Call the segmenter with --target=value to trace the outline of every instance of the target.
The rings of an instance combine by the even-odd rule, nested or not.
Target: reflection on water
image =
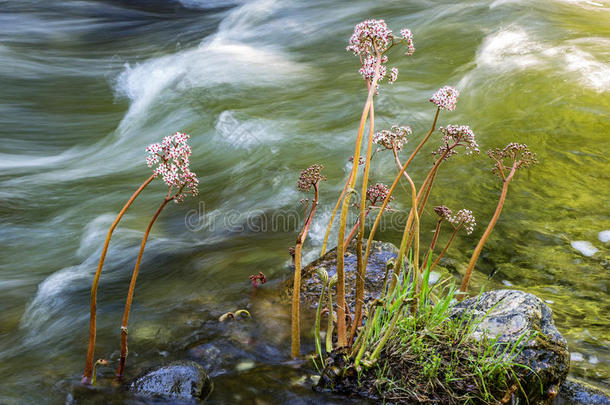
[[[276,281],[289,276],[286,251],[297,233],[290,225],[273,232],[260,226],[262,218],[296,210],[300,197],[294,186],[300,170],[314,162],[324,163],[329,180],[322,191],[322,204],[305,257],[314,259],[336,194],[341,188],[364,95],[356,60],[344,50],[353,25],[369,16],[386,18],[392,28],[407,26],[414,32],[417,51],[410,59],[391,54],[402,74],[396,84],[383,87],[376,102],[377,126],[382,129],[395,123],[412,125],[415,139],[427,130],[433,111],[426,99],[441,85],[456,84],[462,94],[456,111],[441,115],[441,124],[470,124],[483,150],[518,140],[537,152],[541,164],[515,178],[499,222],[479,262],[473,287],[525,289],[547,301],[573,353],[571,372],[606,387],[610,383],[609,252],[607,117],[610,110],[609,5],[604,1],[556,1],[541,3],[507,0],[439,4],[435,1],[399,2],[255,0],[249,1],[46,1],[3,2],[0,17],[0,213],[0,363],[2,403],[63,402],[68,383],[80,375],[86,347],[89,287],[107,227],[125,200],[148,174],[143,162],[144,146],[178,129],[192,134],[194,170],[201,175],[200,197],[166,210],[156,226],[144,258],[132,314],[128,374],[167,358],[198,358],[213,374],[217,386],[210,402],[225,403],[255,396],[268,404],[343,400],[310,391],[312,370],[299,370],[288,361],[288,310],[272,292]],[[157,183],[138,199],[114,235],[100,288],[98,354],[112,359],[117,357],[120,317],[124,296],[142,232],[163,191]],[[446,163],[430,203],[472,209],[480,225],[472,236],[460,238],[444,264],[451,272],[462,272],[476,240],[493,212],[500,185],[489,173],[490,163],[483,157]],[[217,324],[220,313],[249,306],[255,320],[238,325]],[[381,154],[376,158],[372,182],[388,182],[393,176],[393,162]],[[252,297],[248,277],[260,270],[271,280]],[[423,156],[410,174],[420,182],[430,163]],[[397,242],[401,231],[390,226],[379,236]],[[407,191],[402,189],[393,208],[408,209]],[[187,212],[196,213],[194,227],[184,226]],[[101,372],[110,379],[111,368]]]

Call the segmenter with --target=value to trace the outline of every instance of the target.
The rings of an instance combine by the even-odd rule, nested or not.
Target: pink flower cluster
[[[387,50],[393,39],[392,31],[388,27],[384,20],[367,19],[355,26],[354,31],[349,41],[349,44],[346,50],[354,52],[355,55],[363,55],[373,54],[377,52],[381,54]]]
[[[402,29],[401,32],[400,30],[402,39],[406,44],[408,48],[408,50],[406,54],[407,56],[411,56],[415,51],[415,49],[413,41],[413,35],[410,29]]]
[[[385,65],[389,59],[384,54],[394,43],[397,40],[406,44],[408,48],[407,55],[412,55],[415,50],[413,43],[413,36],[410,30],[406,29],[401,30],[402,37],[395,37],[390,30],[384,20],[368,19],[356,25],[353,33],[346,49],[359,56],[362,64],[359,72],[365,80],[371,81],[374,77],[376,63],[380,57],[379,83],[386,77],[388,70]],[[396,81],[399,73],[397,68],[391,68],[388,77],[388,81],[390,84]]]
[[[446,127],[440,127],[439,130],[443,135],[442,139],[443,144],[434,154],[442,157],[446,160],[457,153],[456,148],[458,146],[464,146],[467,155],[478,154],[479,152],[478,144],[476,143],[474,134],[470,127],[464,125],[460,126],[454,125],[449,125]]]
[[[310,191],[312,186],[316,186],[321,181],[326,180],[326,177],[321,174],[321,170],[324,169],[322,165],[315,164],[306,169],[302,170],[298,182],[297,187],[299,191],[306,192]]]
[[[458,90],[451,86],[445,86],[436,91],[433,96],[430,98],[430,102],[434,103],[438,108],[443,109],[450,111],[455,110],[459,94]]]
[[[378,183],[373,186],[368,187],[366,194],[366,197],[372,206],[374,206],[379,202],[383,202],[386,198],[389,192],[388,187],[381,183]],[[390,197],[390,201],[392,201],[394,197]],[[386,208],[389,209],[389,204]]]
[[[475,225],[476,227],[476,222],[475,218],[470,210],[462,209],[457,212],[455,216],[451,216],[447,218],[448,222],[452,223],[456,227],[463,225],[466,232],[469,236],[473,232]]]
[[[178,190],[173,201],[177,203],[183,201],[186,194],[197,195],[198,191],[197,189],[199,182],[195,173],[189,170],[191,149],[187,142],[190,136],[184,133],[176,132],[174,135],[164,137],[161,143],[156,143],[149,145],[146,149],[147,154],[146,161],[148,168],[158,164],[158,165],[153,171],[154,176],[161,176],[166,184],[170,187],[174,187]]]
[[[383,146],[387,149],[393,149],[394,147],[398,150],[401,150],[404,144],[408,142],[407,136],[412,134],[412,129],[408,126],[403,126],[399,127],[394,124],[390,130],[383,130],[374,134],[373,138],[373,142]]]

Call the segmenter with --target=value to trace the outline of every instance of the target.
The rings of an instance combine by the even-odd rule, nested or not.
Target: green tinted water
[[[273,282],[290,277],[286,250],[296,238],[295,215],[300,215],[296,182],[300,170],[316,162],[324,164],[328,179],[322,191],[322,202],[306,248],[306,260],[313,259],[320,246],[326,222],[345,177],[365,93],[355,58],[343,50],[354,25],[367,17],[385,18],[392,29],[412,28],[417,52],[409,59],[394,51],[389,65],[401,69],[398,83],[383,86],[376,102],[377,128],[384,129],[395,123],[414,127],[413,146],[427,130],[434,111],[427,98],[441,85],[455,85],[462,91],[456,111],[441,114],[440,124],[470,124],[483,151],[514,141],[529,144],[541,164],[516,176],[500,219],[477,265],[473,288],[518,288],[537,294],[553,309],[558,328],[568,340],[573,356],[571,372],[607,387],[610,376],[609,244],[601,232],[610,230],[608,161],[610,96],[609,5],[606,1],[492,2],[346,2],[252,1],[238,4],[201,2],[63,2],[4,2],[0,18],[0,114],[2,141],[0,148],[0,372],[3,376],[0,403],[63,402],[69,381],[79,379],[86,349],[89,287],[106,229],[128,196],[148,174],[143,161],[143,147],[178,129],[192,134],[193,168],[201,178],[200,196],[163,212],[146,252],[131,319],[128,374],[165,359],[222,353],[228,357],[208,364],[218,387],[209,401],[223,403],[255,397],[268,403],[342,400],[310,392],[310,381],[289,362],[288,308],[274,305]],[[116,359],[123,299],[142,233],[164,190],[159,183],[137,200],[113,239],[100,290],[98,355]],[[456,275],[463,272],[472,250],[495,208],[501,185],[490,173],[490,160],[483,155],[475,159],[459,155],[442,168],[429,204],[472,209],[479,225],[472,236],[459,236],[444,265]],[[250,306],[255,320],[236,327],[215,322],[223,312]],[[390,183],[396,170],[389,156],[378,154],[371,181]],[[437,144],[433,138],[410,172],[420,183],[432,163],[429,153]],[[263,270],[271,281],[253,297],[247,276]],[[402,226],[388,222],[378,237],[398,243]],[[410,207],[405,187],[396,195],[394,219]],[[422,227],[424,242],[431,238],[432,217]],[[577,241],[590,243],[598,251],[586,256]]]

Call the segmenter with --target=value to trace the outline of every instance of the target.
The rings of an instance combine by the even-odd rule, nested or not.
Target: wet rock
[[[492,337],[498,337],[498,344],[517,345],[520,350],[514,362],[525,365],[535,372],[520,368],[516,370],[520,375],[521,384],[526,392],[530,403],[551,403],[557,394],[568,373],[570,359],[566,340],[555,327],[550,308],[535,295],[515,290],[495,290],[460,302],[453,308],[453,316],[460,316],[471,311],[478,320],[482,319],[474,334],[475,339],[486,334]],[[517,343],[524,334],[529,335],[536,331],[535,338],[523,339]]]
[[[383,287],[384,278],[386,273],[386,266],[389,260],[397,257],[398,251],[397,247],[387,242],[373,241],[370,254],[365,277],[365,303],[372,298],[378,298]],[[311,306],[316,307],[321,289],[321,283],[315,272],[316,268],[324,267],[331,278],[336,272],[336,247],[321,257],[307,265],[302,270],[301,293],[302,299]],[[352,240],[345,252],[344,265],[346,288],[346,301],[353,307],[357,265],[356,242]],[[286,299],[292,296],[292,279],[286,283],[284,290]],[[362,248],[366,250],[366,239]]]
[[[583,381],[568,377],[568,378],[562,385],[558,396],[553,405],[610,405],[610,392],[601,389],[593,386]]]
[[[140,375],[128,383],[128,389],[132,392],[139,395],[171,399],[184,400],[207,397],[212,390],[213,386],[211,381],[205,370],[198,364],[192,361],[178,361],[153,368]]]

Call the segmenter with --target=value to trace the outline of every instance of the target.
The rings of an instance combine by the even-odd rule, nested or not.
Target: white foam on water
[[[242,121],[237,118],[235,112],[227,110],[221,113],[217,118],[215,127],[216,131],[216,137],[218,141],[227,143],[236,148],[242,148],[249,149],[254,146],[280,139],[277,131],[271,130],[272,122],[265,122],[263,119]]]
[[[275,5],[275,0],[261,0],[248,3],[233,10],[229,14],[220,24],[218,32],[203,40],[197,48],[191,49],[152,59],[139,64],[127,65],[116,81],[116,95],[127,97],[131,102],[129,109],[122,121],[120,128],[128,126],[129,122],[144,116],[151,106],[164,101],[176,99],[187,91],[196,88],[209,89],[221,84],[246,85],[282,86],[291,81],[302,82],[308,68],[306,64],[295,62],[284,52],[275,45],[257,42],[255,36],[250,43],[242,42],[248,32],[257,27],[257,20]]]
[[[590,242],[586,241],[572,241],[570,244],[572,248],[573,248],[585,256],[590,257],[592,256],[599,251],[596,247],[593,246]]]
[[[457,87],[462,89],[468,86],[473,80],[473,75],[483,73],[496,75],[518,70],[535,69],[554,69],[567,81],[574,82],[600,93],[610,91],[610,65],[596,58],[588,49],[599,49],[603,50],[610,48],[610,39],[596,37],[567,40],[557,45],[552,45],[542,39],[538,39],[524,28],[517,25],[513,25],[507,28],[502,29],[486,37],[476,53],[475,62],[476,68],[462,78]]]
[[[610,230],[605,230],[598,233],[598,238],[600,241],[605,243],[610,242]]]

